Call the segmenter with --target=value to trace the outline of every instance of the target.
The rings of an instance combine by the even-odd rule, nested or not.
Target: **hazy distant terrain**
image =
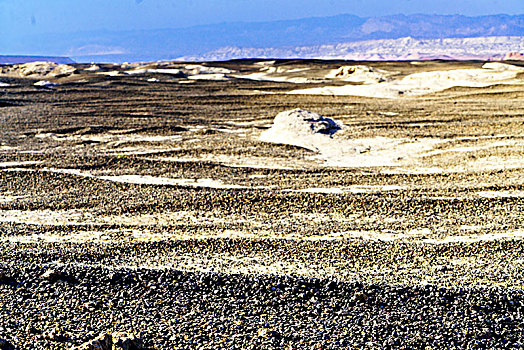
[[[59,64],[63,64],[74,63],[74,61],[69,58],[65,57],[38,56],[0,56],[0,64],[16,64],[32,62],[41,61],[49,62],[53,62]]]
[[[45,55],[56,55],[72,57],[78,62],[103,61],[143,61],[173,59],[183,56],[198,56],[211,51],[226,47],[269,49],[324,45],[329,45],[359,41],[391,39],[410,37],[417,39],[468,38],[500,36],[509,36],[520,37],[524,36],[524,15],[496,15],[476,17],[433,15],[401,15],[371,18],[362,18],[351,15],[338,15],[340,16],[256,23],[227,23],[174,29],[143,30],[119,32],[103,30],[92,32],[61,34],[43,34],[19,39],[2,38],[3,52],[16,53],[30,52]],[[520,48],[515,46],[513,52]],[[280,51],[272,51],[275,55]],[[222,58],[232,58],[230,55]]]

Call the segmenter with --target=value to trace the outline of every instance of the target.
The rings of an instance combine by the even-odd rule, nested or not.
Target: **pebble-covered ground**
[[[499,85],[476,89],[459,87],[425,96],[382,99],[345,96],[285,95],[285,91],[329,84],[318,79],[342,62],[276,61],[282,72],[308,72],[309,83],[253,81],[237,77],[260,69],[261,65],[243,61],[214,65],[236,71],[215,81],[187,79],[184,74],[161,73],[125,74],[126,67],[101,65],[101,72],[79,65],[75,74],[53,80],[58,85],[34,86],[31,78],[0,78],[11,86],[0,89],[0,349],[67,349],[93,339],[101,332],[123,331],[140,335],[148,349],[520,349],[524,347],[524,156],[524,90],[519,85]],[[269,129],[277,113],[296,108],[308,109],[343,123],[345,139],[406,140],[421,142],[431,140],[432,149],[398,155],[398,165],[332,167],[315,150],[260,141],[260,133]],[[376,67],[405,74],[419,71],[479,67],[482,63],[423,63],[377,63]],[[186,69],[180,63],[162,69]]]

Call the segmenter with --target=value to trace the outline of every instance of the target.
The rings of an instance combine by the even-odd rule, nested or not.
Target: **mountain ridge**
[[[246,58],[256,58],[271,59],[275,58],[286,59],[300,58],[309,59],[337,59],[361,61],[371,60],[375,61],[386,60],[480,60],[484,61],[493,60],[516,59],[520,60],[524,59],[517,52],[524,51],[524,37],[495,37],[457,38],[431,39],[417,39],[410,37],[395,39],[374,40],[322,45],[295,47],[267,48],[252,48],[224,47],[201,55],[180,57],[179,60],[186,61],[221,61]]]

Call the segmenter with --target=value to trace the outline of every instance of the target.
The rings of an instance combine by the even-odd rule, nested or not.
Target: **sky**
[[[56,33],[99,30],[119,30],[177,28],[206,24],[243,21],[250,22],[329,16],[340,14],[352,14],[364,17],[371,17],[395,14],[411,14],[415,13],[434,14],[459,14],[471,16],[494,14],[524,14],[524,0],[82,0],[0,0],[0,35],[18,36],[22,37],[29,34]]]

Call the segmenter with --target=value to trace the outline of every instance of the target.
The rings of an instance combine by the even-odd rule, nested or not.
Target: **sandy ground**
[[[287,92],[351,84],[351,91],[361,86],[347,77],[327,77],[346,63],[321,61],[236,62],[208,65],[164,64],[77,66],[74,74],[49,78],[56,86],[33,86],[41,77],[19,77],[11,70],[0,81],[10,85],[0,89],[0,336],[18,348],[61,349],[80,344],[101,331],[126,330],[141,334],[150,349],[195,348],[336,348],[473,348],[521,348],[524,308],[523,283],[524,251],[524,92],[518,72],[511,81],[478,87],[457,86],[423,95],[390,98],[297,94]],[[271,129],[276,114],[299,107],[337,120],[344,127],[331,137],[324,135],[305,144],[295,138],[268,139],[260,136]],[[418,73],[481,70],[484,62],[425,62],[421,64],[385,62],[368,64],[397,81]],[[70,276],[50,281],[39,277],[50,268]],[[48,339],[46,331],[59,327],[60,338]],[[248,292],[256,280],[265,295]],[[143,297],[133,305],[133,291]]]

